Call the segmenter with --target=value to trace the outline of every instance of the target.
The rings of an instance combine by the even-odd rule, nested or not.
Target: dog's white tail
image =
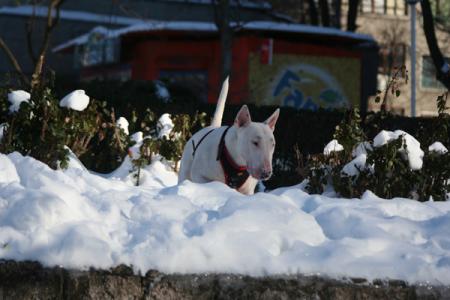
[[[229,77],[227,77],[223,83],[219,98],[217,104],[215,112],[211,123],[211,127],[220,127],[222,123],[222,119],[226,100],[228,92],[229,86]]]

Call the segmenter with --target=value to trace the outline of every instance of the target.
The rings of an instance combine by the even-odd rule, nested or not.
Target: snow
[[[231,0],[229,2],[231,6],[245,7],[248,8],[264,9],[267,10],[272,8],[270,7],[272,7],[270,3],[266,1],[259,1],[237,0]],[[193,4],[200,4],[209,5],[214,4],[213,0],[168,0],[172,2],[177,2]]]
[[[125,134],[129,135],[129,128],[128,130],[129,123],[126,118],[122,117],[120,117],[117,121],[117,126],[123,130]]]
[[[334,28],[309,25],[294,23],[287,23],[268,21],[254,21],[243,24],[243,28],[249,30],[253,30],[262,31],[260,30],[268,31],[283,32],[302,33],[318,35],[333,36],[355,39],[365,41],[374,41],[373,37],[369,35],[345,31]]]
[[[162,115],[161,116],[157,123],[158,134],[158,138],[160,138],[164,137],[169,138],[169,136],[174,126],[174,125],[170,117],[170,114],[166,113]]]
[[[445,63],[441,66],[441,72],[445,74],[449,72],[450,72],[450,66],[447,62],[443,62]]]
[[[367,154],[361,154],[344,166],[342,170],[343,173],[349,176],[355,176],[359,174],[360,170],[363,170],[365,167],[367,158]]]
[[[300,185],[278,189],[271,192],[245,196],[219,182],[196,184],[188,181],[176,186],[176,174],[168,170],[159,160],[146,168],[147,185],[137,187],[123,178],[96,175],[76,165],[76,157],[71,157],[70,169],[54,171],[32,158],[13,153],[8,155],[0,154],[0,243],[6,246],[0,248],[0,259],[37,260],[48,266],[59,265],[68,268],[86,269],[90,267],[108,268],[122,263],[132,265],[136,272],[154,269],[169,273],[224,272],[261,276],[275,274],[324,274],[338,278],[343,276],[364,277],[370,280],[377,278],[391,278],[438,284],[450,284],[450,202],[420,202],[398,198],[387,201],[367,192],[360,199],[340,199],[304,193]]]
[[[87,108],[87,107],[89,103],[89,96],[86,95],[84,90],[75,90],[64,97],[59,103],[60,107],[65,107],[78,111],[82,111]]]
[[[431,152],[435,152],[440,154],[444,154],[448,152],[448,149],[440,142],[434,142],[433,144],[429,146],[428,150]]]
[[[158,80],[154,81],[154,82],[156,90],[156,95],[162,100],[167,103],[168,102],[170,98],[170,94],[164,83]]]
[[[404,149],[399,149],[400,152],[405,155],[409,162],[409,164],[412,170],[417,170],[422,169],[424,152],[420,149],[420,143],[413,137],[407,133],[401,130],[393,131],[395,132],[382,130],[374,139],[373,146],[378,147],[382,146],[402,136],[406,145],[406,153]]]
[[[372,144],[371,146],[370,142],[365,141],[363,142],[358,144],[354,150],[353,148],[352,155],[354,157],[356,157],[362,154],[367,154],[367,150],[372,151],[373,149]]]
[[[8,100],[11,104],[9,108],[10,113],[18,112],[20,108],[20,104],[23,102],[29,102],[31,96],[28,92],[21,90],[18,90],[8,93]]]
[[[0,125],[0,142],[2,141],[5,129],[7,128],[7,123],[3,123],[1,124]]]
[[[96,32],[104,34],[106,38],[114,38],[121,37],[126,35],[140,32],[161,31],[187,31],[191,32],[195,31],[202,32],[213,33],[217,32],[217,27],[215,23],[209,22],[183,21],[159,21],[151,20],[149,21],[144,21],[125,27],[113,30],[106,29],[105,27],[95,27],[92,31],[65,42],[55,47],[52,51],[57,52],[74,46],[86,44],[89,37],[92,32]],[[240,31],[259,31],[282,32],[328,36],[334,36],[351,39],[359,40],[365,42],[375,42],[372,36],[363,34],[350,32],[328,27],[322,27],[302,24],[266,21],[251,21],[244,23],[237,23],[233,22],[229,25],[239,28]]]
[[[345,150],[344,149],[342,145],[338,143],[339,142],[335,139],[334,139],[331,141],[325,146],[324,151],[323,150],[324,155],[329,155],[333,152],[337,152]]]

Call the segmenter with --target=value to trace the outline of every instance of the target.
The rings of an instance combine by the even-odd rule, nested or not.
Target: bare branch
[[[32,40],[33,30],[35,25],[36,15],[36,7],[37,3],[36,0],[33,0],[33,11],[31,17],[27,20],[26,25],[26,33],[27,47],[29,55],[34,65],[37,63],[37,58],[34,52]]]
[[[20,75],[23,82],[28,85],[29,84],[29,80],[24,73],[21,68],[20,65],[14,55],[11,51],[7,45],[4,41],[2,37],[0,37],[0,48],[3,49],[4,52],[9,60],[11,64],[19,75]]]
[[[37,62],[35,66],[35,69],[32,76],[31,82],[31,86],[32,90],[40,84],[41,80],[42,70],[45,60],[46,53],[48,49],[51,34],[53,30],[58,23],[60,18],[60,7],[64,0],[51,0],[48,8],[47,17],[47,25],[45,30],[42,45],[39,54]],[[56,15],[53,19],[53,12],[54,8],[56,11]]]

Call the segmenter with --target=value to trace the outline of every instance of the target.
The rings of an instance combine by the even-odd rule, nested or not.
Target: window
[[[407,5],[405,5],[405,0],[362,0],[360,7],[361,13],[375,13],[379,14],[398,15],[407,15]]]
[[[421,85],[422,88],[435,89],[444,89],[444,86],[437,80],[436,75],[436,71],[432,58],[429,56],[423,56],[422,59]],[[450,62],[450,58],[446,58],[446,62]]]
[[[92,66],[111,63],[118,62],[119,58],[119,40],[115,38],[106,38],[102,33],[93,32],[89,37],[86,45],[78,46],[76,50],[75,61],[75,65],[88,66]]]

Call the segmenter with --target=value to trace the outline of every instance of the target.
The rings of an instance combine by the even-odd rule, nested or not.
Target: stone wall
[[[227,274],[207,274],[173,275],[164,274],[157,271],[150,271],[144,276],[135,275],[130,267],[120,266],[110,270],[97,270],[81,271],[69,270],[57,267],[46,268],[36,262],[0,261],[0,299],[181,299],[450,299],[450,287],[438,286],[417,286],[409,285],[402,281],[395,280],[387,281],[377,280],[370,282],[358,278],[338,280],[323,277],[298,275],[292,276],[253,277]]]

